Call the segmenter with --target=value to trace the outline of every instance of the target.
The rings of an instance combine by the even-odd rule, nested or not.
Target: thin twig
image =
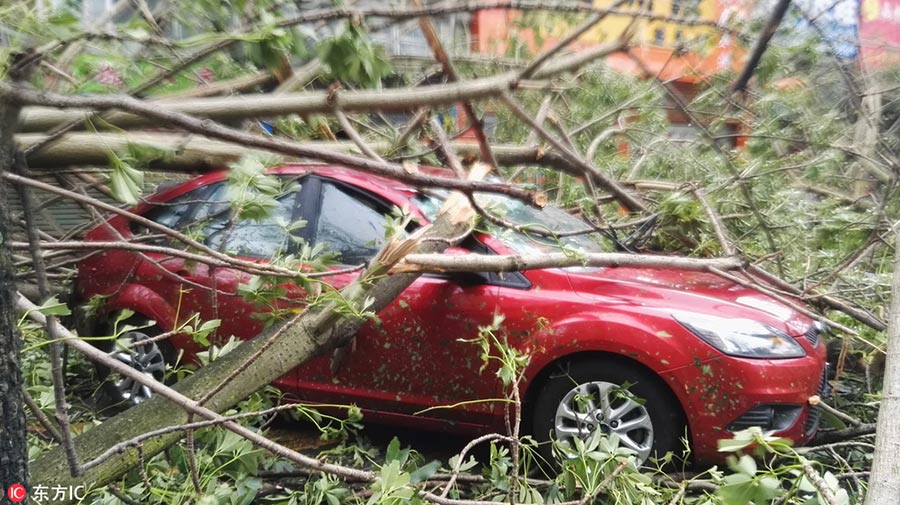
[[[527,112],[507,91],[500,96],[514,115],[527,124],[564,157],[582,171],[582,175],[594,178],[597,184],[613,196],[628,209],[634,211],[646,211],[647,207],[640,199],[623,188],[621,184],[600,171],[592,164],[564,145],[561,141],[557,139],[542,126],[536,123]]]
[[[819,473],[812,466],[811,462],[801,458],[801,465],[805,474],[824,500],[829,505],[838,505],[838,502],[832,490]]]
[[[63,436],[43,412],[39,405],[34,400],[25,387],[21,388],[24,401],[34,417],[48,433],[54,441],[61,444],[65,442]]]
[[[734,246],[726,234],[724,225],[720,217],[716,211],[711,205],[706,197],[705,192],[700,188],[694,187],[693,192],[697,199],[701,204],[710,220],[711,225],[720,244],[725,255],[732,256],[736,254]]]
[[[519,74],[519,80],[523,80],[530,79],[539,68],[548,60],[556,54],[567,47],[576,40],[604,19],[609,13],[609,11],[591,13],[588,19],[565,37],[556,42],[554,45],[534,58]],[[619,8],[629,0],[618,0],[610,6],[613,10]]]
[[[420,17],[419,25],[432,52],[442,67],[443,71],[449,82],[458,82],[460,79],[448,54],[443,46],[429,17]],[[497,162],[492,152],[486,135],[483,122],[476,112],[471,102],[465,100],[462,105],[479,146],[481,155],[481,161],[489,164],[493,167],[497,167]],[[414,0],[417,6],[421,6],[422,0]]]
[[[833,407],[823,400],[820,399],[820,402],[816,405],[821,409],[847,422],[852,426],[860,426],[864,424],[861,421]]]
[[[384,159],[368,145],[343,112],[338,107],[333,112],[347,136],[354,142],[365,155],[380,163],[386,163]]]
[[[791,3],[791,0],[779,0],[772,10],[771,15],[763,29],[762,33],[757,39],[756,44],[742,71],[729,89],[733,93],[741,91],[745,89],[770,41],[775,32],[778,28]]]
[[[457,461],[453,468],[451,469],[450,476],[444,488],[439,496],[443,498],[447,496],[459,477],[461,467],[465,462],[465,456],[476,446],[484,442],[496,440],[500,440],[510,442],[510,437],[495,433],[492,433],[473,439],[466,444],[456,457]]]
[[[436,117],[432,116],[429,122],[433,133],[438,142],[439,148],[446,158],[447,163],[457,176],[462,179],[466,178],[465,170],[452,147],[444,129]]]

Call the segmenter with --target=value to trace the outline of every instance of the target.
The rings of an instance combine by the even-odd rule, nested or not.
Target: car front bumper
[[[737,358],[723,355],[666,372],[662,375],[679,398],[686,413],[694,460],[703,463],[713,463],[723,461],[725,454],[718,452],[718,440],[731,438],[734,432],[755,425],[777,436],[787,438],[800,445],[812,438],[818,429],[821,413],[816,405],[818,399],[825,399],[830,392],[824,345],[819,345],[802,358],[773,360]]]

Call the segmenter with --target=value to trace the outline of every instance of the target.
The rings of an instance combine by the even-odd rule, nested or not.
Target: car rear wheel
[[[541,455],[552,462],[551,440],[570,445],[574,439],[587,440],[597,429],[608,435],[618,434],[621,446],[635,451],[638,466],[655,457],[661,457],[670,451],[678,451],[682,446],[680,439],[684,434],[684,417],[677,401],[662,381],[638,365],[611,359],[562,362],[539,387],[533,404],[532,433],[539,442]]]
[[[147,378],[162,382],[165,377],[168,358],[172,354],[170,345],[163,341],[153,341],[154,337],[161,335],[163,331],[157,326],[147,326],[147,320],[134,318],[122,323],[135,327],[118,336],[115,342],[106,349],[112,358],[142,374]],[[125,406],[139,404],[149,399],[152,395],[151,389],[137,380],[120,374],[102,365],[97,365],[98,376],[103,382],[103,391],[111,402]]]

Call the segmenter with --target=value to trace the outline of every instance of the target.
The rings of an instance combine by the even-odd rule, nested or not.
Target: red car
[[[359,405],[369,420],[405,426],[479,434],[504,428],[504,403],[472,400],[503,398],[502,385],[490,369],[483,371],[478,348],[461,340],[477,337],[478,326],[490,324],[497,313],[506,316],[502,327],[511,345],[531,354],[522,387],[524,431],[539,440],[583,438],[597,429],[612,432],[643,461],[653,455],[681,449],[686,434],[696,461],[719,461],[716,440],[753,425],[803,444],[816,432],[820,415],[808,400],[827,389],[825,348],[819,324],[767,296],[714,275],[683,270],[620,268],[545,269],[503,274],[423,275],[360,331],[341,368],[333,375],[328,356],[317,358],[276,381],[281,390],[304,401]],[[421,193],[399,182],[335,166],[288,165],[269,172],[300,185],[278,197],[278,204],[267,220],[232,219],[228,199],[227,171],[212,173],[155,194],[134,211],[158,223],[201,236],[207,245],[246,258],[265,262],[278,252],[294,252],[300,243],[325,245],[344,265],[356,265],[371,257],[384,241],[386,221],[395,207],[404,208],[425,223],[440,205],[440,195]],[[238,294],[239,286],[252,280],[248,274],[155,254],[107,250],[81,261],[76,292],[83,301],[95,295],[106,296],[99,325],[126,308],[156,326],[124,334],[121,338],[139,340],[172,329],[192,314],[222,321],[215,338],[252,338],[261,331],[260,308]],[[189,337],[177,335],[166,341],[110,352],[123,361],[160,380],[175,347],[190,361],[201,348]],[[507,220],[546,227],[557,232],[584,228],[584,223],[556,208],[535,209],[498,195],[482,195],[483,204],[502,211]],[[555,248],[545,238],[497,229],[470,237],[464,248],[484,254],[540,253]],[[88,241],[121,240],[147,231],[120,215],[89,232]],[[131,381],[110,378],[107,387],[121,399],[136,403],[146,398],[150,391]],[[591,237],[575,236],[559,240],[567,247],[596,252],[605,250]],[[330,278],[337,287],[352,281],[355,272]],[[287,298],[303,296],[296,287],[284,293]],[[416,414],[429,407],[459,405]],[[288,225],[304,220],[305,227]]]

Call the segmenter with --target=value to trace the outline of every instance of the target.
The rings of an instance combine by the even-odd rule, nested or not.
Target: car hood
[[[602,298],[608,303],[634,303],[643,306],[657,306],[662,310],[695,312],[725,317],[754,319],[784,331],[793,336],[803,334],[812,325],[812,320],[797,310],[780,301],[757,290],[743,286],[715,274],[677,269],[658,269],[623,267],[591,269],[575,269],[567,271],[574,289],[577,293],[593,298]]]

